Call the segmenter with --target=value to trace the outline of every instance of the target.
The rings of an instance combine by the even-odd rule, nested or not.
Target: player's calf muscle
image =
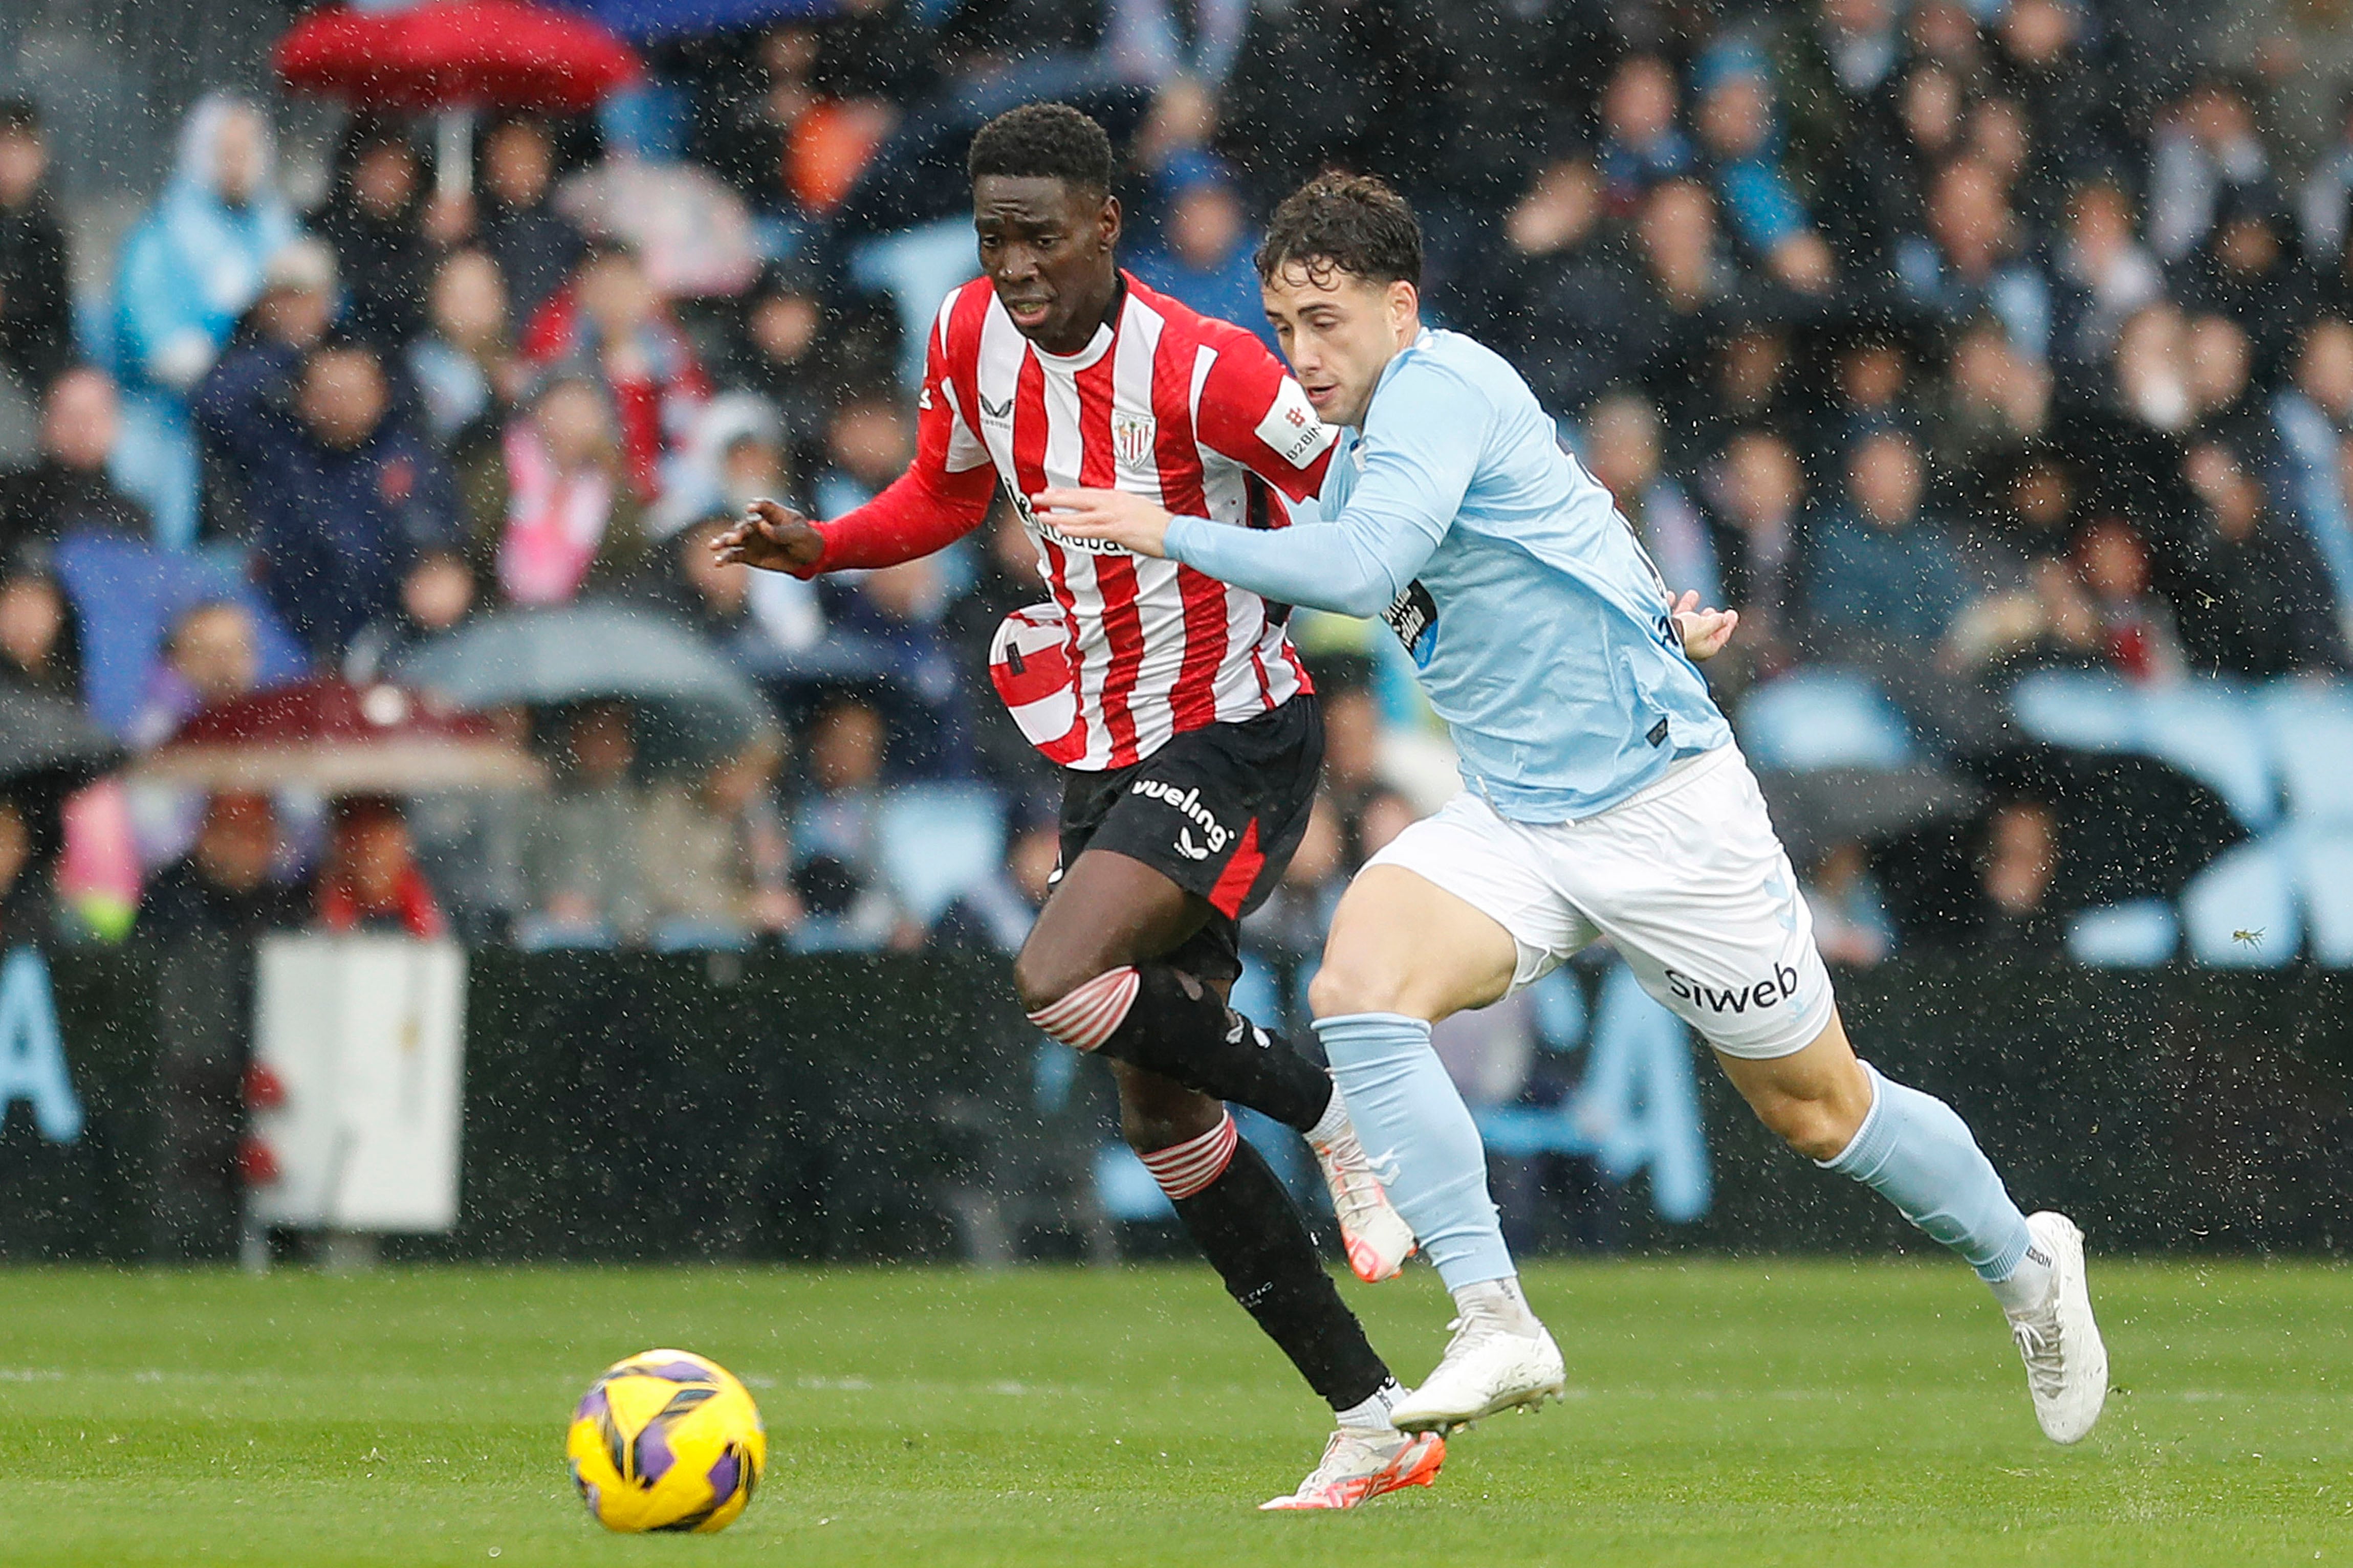
[[[1821,1035],[1799,1051],[1780,1058],[1750,1059],[1719,1054],[1718,1059],[1731,1080],[1761,1121],[1797,1152],[1817,1161],[1833,1158],[1850,1144],[1871,1106],[1872,1090],[1844,1034],[1841,1022],[1834,1016]]]

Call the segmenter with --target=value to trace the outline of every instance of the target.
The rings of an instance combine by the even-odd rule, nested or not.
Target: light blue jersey
[[[1343,431],[1319,496],[1320,521],[1306,515],[1286,531],[1252,531],[1180,518],[1167,533],[1167,553],[1199,571],[1275,600],[1358,616],[1381,613],[1412,654],[1431,704],[1450,726],[1466,783],[1504,816],[1531,824],[1577,820],[1600,813],[1659,779],[1677,759],[1727,744],[1731,731],[1674,631],[1667,591],[1605,489],[1558,446],[1554,425],[1517,373],[1497,354],[1461,333],[1427,329],[1383,370],[1361,431]]]

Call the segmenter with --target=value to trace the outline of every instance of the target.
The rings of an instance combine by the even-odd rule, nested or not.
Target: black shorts
[[[1314,694],[1303,692],[1271,711],[1243,722],[1213,724],[1176,736],[1139,764],[1102,772],[1067,771],[1060,820],[1060,859],[1066,868],[1090,847],[1111,850],[1146,864],[1209,904],[1213,912],[1203,928],[1167,958],[1204,980],[1229,982],[1240,974],[1239,920],[1262,903],[1281,879],[1303,836],[1315,798],[1324,745],[1320,707]]]

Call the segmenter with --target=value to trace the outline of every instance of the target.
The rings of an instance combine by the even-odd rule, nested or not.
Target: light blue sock
[[[1391,1199],[1450,1290],[1516,1275],[1487,1188],[1484,1149],[1472,1117],[1430,1046],[1429,1023],[1393,1014],[1364,1014],[1316,1020],[1315,1026],[1357,1136]]]
[[[1874,1087],[1874,1102],[1848,1147],[1832,1160],[1817,1162],[1821,1167],[1851,1177],[1880,1193],[1922,1232],[1962,1256],[1988,1282],[2009,1279],[2026,1257],[2031,1240],[2025,1219],[1957,1113],[1936,1097],[1889,1080],[1865,1062],[1862,1068]]]

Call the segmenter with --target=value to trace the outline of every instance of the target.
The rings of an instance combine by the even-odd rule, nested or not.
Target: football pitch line
[[[10,1565],[800,1563],[1313,1565],[1414,1563],[1825,1565],[2353,1563],[2353,1268],[2318,1264],[2094,1264],[2117,1389],[2094,1436],[2064,1451],[2040,1438],[1999,1313],[1964,1270],[1935,1262],[1775,1261],[1544,1265],[1528,1280],[1567,1358],[1570,1396],[1536,1417],[1503,1417],[1457,1439],[1440,1484],[1340,1516],[1261,1516],[1250,1505],[1293,1484],[1316,1458],[1325,1424],[1285,1366],[1198,1266],[1112,1269],[403,1268],[364,1277],[0,1269],[0,1562]],[[770,1472],[742,1522],[715,1537],[609,1537],[573,1500],[559,1456],[571,1401],[613,1359],[659,1344],[701,1351],[737,1372],[759,1399],[770,1432]],[[1447,1303],[1427,1269],[1392,1285],[1346,1290],[1402,1374],[1419,1376],[1442,1350]]]

